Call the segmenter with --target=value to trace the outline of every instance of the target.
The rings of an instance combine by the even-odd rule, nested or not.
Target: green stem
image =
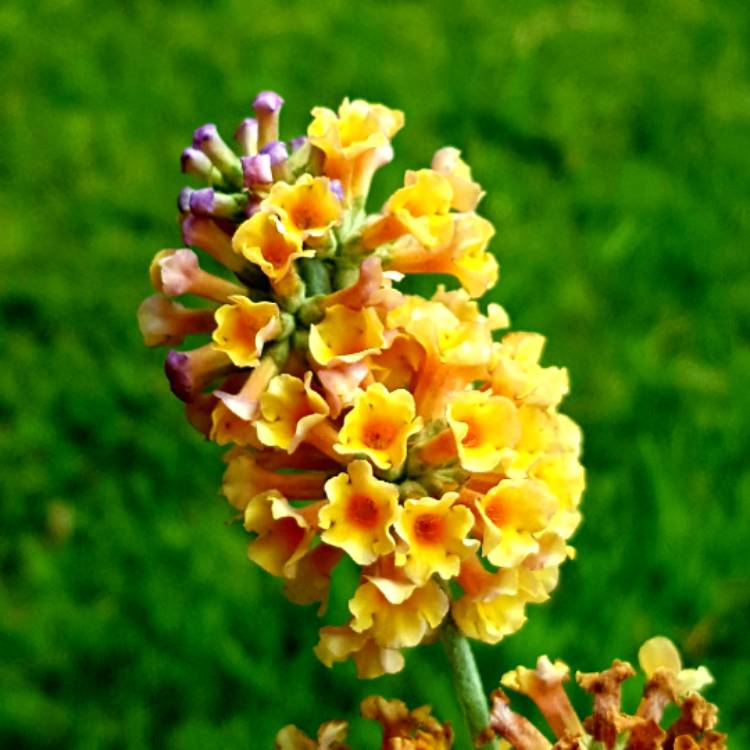
[[[476,745],[489,723],[488,703],[474,657],[467,639],[463,636],[449,615],[444,622],[440,630],[446,656],[450,667],[454,688],[463,712],[474,746],[484,750],[497,750],[497,745],[494,740],[480,745]]]

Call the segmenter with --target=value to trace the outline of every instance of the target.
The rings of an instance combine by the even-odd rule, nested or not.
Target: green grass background
[[[710,693],[737,748],[748,746],[750,479],[750,278],[747,261],[750,232],[750,6],[744,1],[713,3],[697,0],[386,2],[83,2],[9,0],[0,5],[0,326],[2,349],[0,372],[0,746],[11,748],[269,748],[276,729],[291,721],[311,732],[325,718],[353,716],[360,699],[373,691],[432,705],[459,727],[461,748],[467,748],[439,645],[409,653],[404,673],[374,682],[357,682],[350,665],[326,671],[311,655],[317,628],[314,611],[285,604],[278,584],[246,561],[244,531],[227,525],[228,512],[217,491],[222,469],[218,451],[190,431],[161,374],[162,353],[142,348],[134,311],[148,290],[147,265],[155,250],[179,243],[173,199],[183,183],[177,161],[195,126],[215,120],[228,137],[258,89],[275,88],[284,95],[283,132],[289,138],[306,128],[310,107],[358,95],[406,110],[407,126],[396,139],[397,160],[378,176],[377,199],[398,185],[403,168],[426,165],[438,145],[460,145],[488,193],[481,210],[496,224],[502,283],[488,296],[506,305],[516,326],[548,335],[547,363],[568,365],[574,386],[565,408],[584,428],[589,485],[576,562],[567,564],[552,603],[531,609],[527,628],[498,646],[476,649],[488,688],[504,670],[546,651],[585,671],[605,666],[615,656],[633,659],[642,639],[661,632],[679,643],[690,666],[705,663],[718,678]],[[351,734],[364,748],[377,734],[357,719]]]

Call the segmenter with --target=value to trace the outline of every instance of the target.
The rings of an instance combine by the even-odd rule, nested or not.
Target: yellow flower
[[[384,326],[376,311],[369,306],[356,311],[342,305],[333,305],[326,310],[325,316],[321,322],[310,327],[309,350],[314,359],[322,365],[348,364],[362,360],[371,353],[380,351],[386,344],[384,336]]]
[[[496,644],[504,638],[520,629],[526,621],[525,610],[525,601],[517,595],[498,595],[492,598],[479,600],[464,596],[455,601],[452,606],[452,615],[461,631],[468,637],[483,641],[489,644]]]
[[[450,183],[452,190],[451,208],[461,212],[473,211],[484,195],[480,185],[472,179],[471,169],[461,158],[461,150],[450,147],[445,147],[440,149],[434,154],[431,165],[432,169],[444,175]]]
[[[339,442],[335,447],[337,452],[344,455],[361,453],[367,456],[378,468],[386,470],[399,467],[403,464],[406,456],[408,438],[422,428],[421,418],[415,416],[415,406],[413,397],[408,391],[401,389],[390,392],[381,384],[376,383],[371,385],[355,399],[354,406],[346,415],[339,436]]]
[[[251,262],[259,266],[265,275],[273,281],[281,281],[290,271],[294,260],[304,257],[313,257],[314,250],[304,250],[299,236],[285,234],[282,230],[280,219],[267,211],[259,211],[238,227],[232,239],[233,249]]]
[[[557,507],[556,499],[541,482],[530,480],[503,480],[486,494],[476,506],[483,521],[483,539],[482,552],[492,565],[503,567],[511,567],[519,564],[528,556],[538,551],[539,547],[535,534],[544,530],[552,517]]]
[[[255,428],[252,422],[243,419],[229,409],[222,400],[218,399],[211,413],[211,426],[209,437],[219,445],[224,445],[231,443],[242,446],[262,447],[258,440]]]
[[[386,262],[388,268],[404,273],[443,273],[456,277],[471,297],[479,297],[497,282],[499,272],[497,260],[485,249],[496,231],[491,223],[474,213],[451,214],[452,227],[445,242],[433,248],[426,247],[410,235],[401,236],[389,250]]]
[[[367,575],[365,582],[360,585],[349,603],[349,608],[353,616],[351,627],[355,632],[369,632],[379,645],[388,648],[412,647],[421,643],[425,636],[440,625],[449,609],[449,601],[447,595],[435,581],[428,580],[422,587],[411,582]]]
[[[393,674],[403,670],[404,660],[400,650],[380,647],[369,632],[358,633],[348,626],[329,626],[320,629],[318,643],[313,650],[322,663],[329,668],[335,663],[352,658],[356,665],[358,677],[362,679],[371,679],[387,674]]]
[[[262,203],[262,209],[271,212],[279,218],[281,231],[287,236],[301,240],[321,237],[329,229],[340,221],[342,214],[342,207],[340,199],[331,189],[330,180],[325,177],[314,177],[309,174],[302,174],[293,186],[282,181],[274,184],[267,199]]]
[[[544,407],[556,406],[568,392],[569,387],[567,371],[563,368],[539,366],[539,362],[545,342],[544,336],[532,333],[514,332],[505,335],[500,343],[496,344],[493,354],[494,364],[491,374],[493,392],[510,398],[517,402]]]
[[[683,669],[679,652],[672,641],[662,636],[657,636],[646,641],[641,647],[638,654],[639,663],[648,678],[653,677],[660,669],[669,674],[674,680],[678,696],[681,697],[693,692],[697,692],[713,682],[713,678],[706,667],[701,666],[696,669]]]
[[[389,141],[403,125],[404,119],[403,113],[378,104],[371,104],[362,100],[350,101],[345,98],[338,110],[338,114],[327,108],[317,107],[312,110],[313,120],[307,129],[310,143],[325,154],[324,172],[327,176],[339,180],[348,199],[361,198],[367,194],[372,176],[377,168],[391,160],[393,154]]]
[[[398,489],[394,484],[374,478],[371,465],[365,460],[354,460],[347,466],[347,473],[340,473],[326,482],[325,489],[329,501],[320,509],[319,524],[324,531],[320,538],[328,544],[342,548],[358,565],[368,565],[394,549],[394,541],[389,528],[395,519],[398,502]]]
[[[449,401],[446,413],[448,423],[454,435],[461,464],[468,471],[482,472],[493,470],[520,438],[520,424],[514,404],[507,398],[493,395],[486,391],[467,391],[454,395]]]
[[[458,574],[461,560],[468,556],[480,544],[475,540],[466,539],[474,523],[474,518],[470,510],[464,506],[455,504],[457,493],[446,493],[440,500],[428,497],[408,499],[400,509],[395,525],[398,535],[405,543],[405,548],[397,551],[396,564],[403,567],[406,574],[413,582],[422,585],[435,573],[447,580]]]
[[[226,352],[234,364],[239,367],[254,367],[258,365],[264,344],[278,336],[281,331],[281,320],[278,306],[271,302],[254,302],[242,295],[233,295],[230,299],[230,304],[223,305],[216,310],[215,315],[217,326],[213,333],[214,348]]]
[[[247,531],[258,535],[248,546],[248,558],[273,575],[291,578],[295,576],[298,562],[308,551],[315,531],[313,525],[317,507],[309,505],[301,510],[294,508],[282,494],[274,490],[270,490],[257,495],[250,500],[244,511],[244,526]]]
[[[312,373],[307,371],[304,382],[299,378],[288,374],[282,374],[273,378],[260,399],[261,417],[255,421],[258,438],[264,445],[283,449],[290,453],[294,452],[313,427],[325,419],[329,411],[328,405],[323,397],[310,388]]]
[[[424,360],[424,351],[417,341],[407,335],[400,333],[393,338],[388,348],[370,355],[369,362],[374,378],[390,390],[404,388],[411,391],[415,383],[415,378]]]
[[[394,193],[388,200],[383,209],[383,215],[370,224],[363,232],[362,243],[365,248],[373,249],[405,235],[411,235],[418,243],[426,248],[432,248],[446,243],[450,240],[453,230],[453,219],[449,214],[452,190],[447,178],[435,171],[424,169],[416,172],[408,171],[405,178],[405,186]]]

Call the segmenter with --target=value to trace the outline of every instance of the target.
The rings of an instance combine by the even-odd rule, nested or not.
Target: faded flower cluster
[[[555,737],[554,746],[536,724],[510,709],[508,697],[500,689],[492,694],[492,708],[485,738],[502,737],[501,748],[519,750],[726,750],[726,735],[716,731],[717,709],[698,693],[713,680],[706,668],[683,669],[679,653],[670,640],[658,636],[646,642],[639,651],[639,662],[646,679],[641,699],[634,713],[624,711],[621,704],[622,684],[636,673],[629,663],[616,660],[609,669],[598,673],[576,673],[577,683],[593,697],[593,713],[582,721],[573,707],[563,686],[570,678],[568,665],[541,656],[534,670],[520,667],[502,677],[502,685],[526,696],[532,700]],[[427,706],[411,711],[401,702],[374,696],[362,703],[362,717],[378,720],[383,727],[381,750],[450,750],[453,746],[453,735],[450,725],[441,723],[431,715]],[[344,720],[322,724],[315,741],[293,726],[287,726],[278,733],[275,746],[280,750],[349,750],[346,739],[348,725]],[[665,722],[665,710],[672,705],[678,708],[673,719]]]
[[[545,601],[557,583],[559,565],[573,554],[567,542],[581,520],[578,507],[584,486],[579,428],[557,409],[568,388],[566,370],[540,364],[544,339],[536,333],[502,332],[510,324],[504,310],[494,303],[483,310],[475,300],[497,282],[497,262],[486,249],[495,229],[475,211],[483,193],[456,149],[444,148],[434,154],[430,167],[406,172],[403,183],[376,213],[367,214],[366,200],[375,171],[393,158],[391,140],[403,124],[403,113],[360,100],[344,101],[337,111],[315,107],[305,136],[279,141],[280,96],[264,91],[253,102],[256,117],[242,122],[235,135],[239,154],[227,145],[212,124],[199,128],[182,156],[182,169],[208,186],[183,190],[178,198],[184,247],[159,251],[150,266],[155,294],[142,303],[138,318],[146,345],[179,347],[187,336],[202,335],[209,339],[197,348],[169,351],[164,366],[173,392],[185,403],[187,418],[206,437],[229,448],[222,491],[251,536],[247,555],[266,571],[285,580],[285,595],[298,604],[317,604],[324,615],[333,568],[347,555],[360,569],[360,581],[349,602],[350,621],[323,626],[315,653],[326,664],[353,658],[362,678],[395,672],[403,667],[402,651],[429,638],[447,616],[469,637],[493,644],[523,625],[526,604]],[[405,274],[439,273],[455,279],[455,289],[440,288],[429,300],[400,290]],[[207,253],[212,270],[201,267],[196,249]],[[175,301],[185,296],[202,299],[199,305]]]

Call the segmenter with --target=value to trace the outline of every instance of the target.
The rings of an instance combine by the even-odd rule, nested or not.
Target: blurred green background
[[[502,281],[491,296],[507,306],[515,326],[548,335],[547,363],[568,365],[574,387],[564,409],[584,426],[589,484],[576,562],[568,563],[552,603],[531,609],[528,627],[497,647],[476,649],[488,688],[507,669],[546,652],[585,670],[603,667],[615,656],[633,660],[641,640],[661,632],[679,643],[689,665],[706,664],[718,678],[710,692],[738,749],[748,742],[750,479],[748,455],[750,428],[750,279],[747,257],[750,234],[750,7],[746,1],[711,3],[694,0],[591,2],[308,2],[66,2],[6,0],[0,8],[0,329],[3,341],[0,374],[0,746],[11,748],[269,748],[276,729],[291,721],[311,732],[322,719],[354,715],[360,698],[374,691],[430,704],[461,729],[439,645],[409,653],[402,675],[358,683],[349,664],[328,672],[311,655],[317,629],[314,611],[285,604],[278,584],[245,561],[245,538],[216,492],[222,471],[219,453],[190,431],[161,374],[162,353],[142,348],[134,311],[148,289],[147,266],[154,251],[179,242],[173,198],[184,183],[177,159],[196,125],[215,120],[228,138],[258,89],[275,88],[287,99],[282,125],[286,138],[304,131],[312,105],[336,106],[344,95],[366,97],[405,110],[408,125],[396,139],[396,161],[378,176],[377,200],[398,185],[403,168],[425,165],[440,144],[459,145],[488,192],[481,211],[495,223]],[[354,743],[376,736],[364,723],[353,722]]]

